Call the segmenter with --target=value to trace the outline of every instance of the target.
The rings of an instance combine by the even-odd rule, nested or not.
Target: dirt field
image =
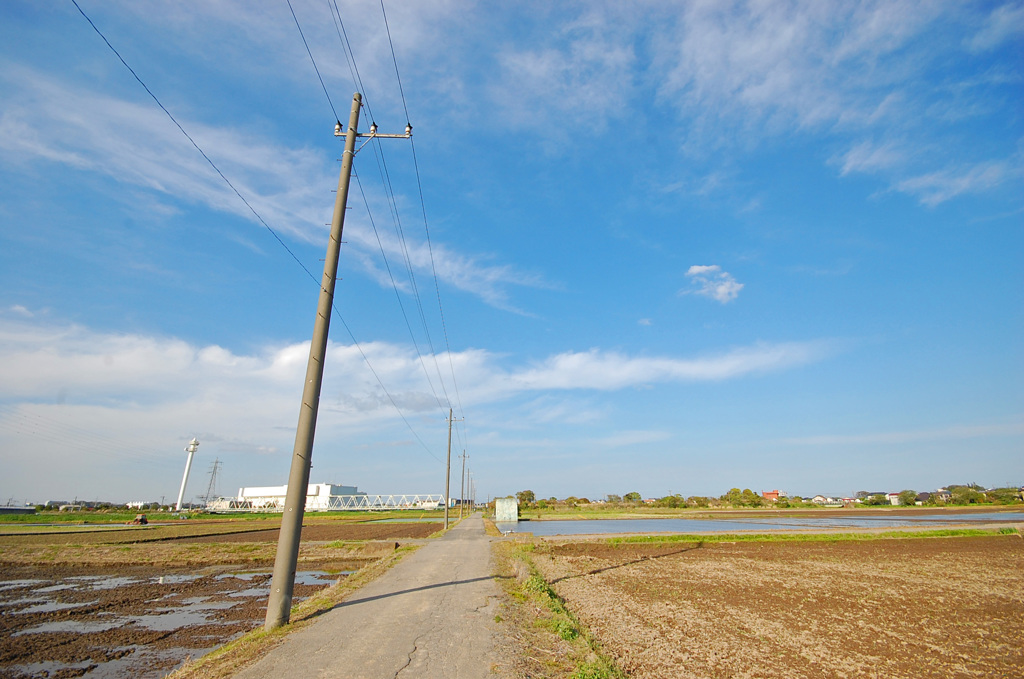
[[[278,530],[251,526],[239,533],[239,525],[192,526],[159,527],[144,534],[126,531],[9,536],[0,537],[0,676],[11,678],[101,676],[162,677],[190,656],[198,656],[263,623]],[[303,529],[295,597],[306,597],[395,549],[398,541],[426,537],[441,527],[433,523],[316,523]],[[131,540],[145,534],[144,542]]]
[[[630,677],[833,677],[856,676],[915,677],[1024,677],[1024,540],[1015,536],[911,539],[838,542],[686,543],[613,547],[604,542],[577,542],[538,547],[534,561],[575,614]]]

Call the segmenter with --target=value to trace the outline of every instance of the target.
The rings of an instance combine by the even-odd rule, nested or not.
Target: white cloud
[[[1018,173],[1007,163],[993,161],[955,170],[944,170],[908,178],[898,182],[895,189],[918,197],[921,203],[930,206],[935,206],[961,194],[986,192],[1002,184],[1011,176]]]
[[[841,175],[845,176],[852,172],[874,172],[891,168],[904,160],[903,154],[898,151],[894,142],[890,141],[879,145],[866,140],[856,144],[839,159],[841,166]]]
[[[1012,436],[1024,434],[1024,422],[995,424],[950,426],[936,429],[887,432],[876,432],[861,434],[839,435],[823,435],[792,438],[782,440],[783,444],[815,446],[842,445],[880,445],[909,443],[923,441],[981,438],[999,436]]]
[[[505,122],[514,129],[542,127],[546,135],[567,138],[572,134],[592,134],[603,129],[610,119],[623,118],[626,114],[622,102],[627,100],[634,85],[636,58],[630,41],[632,37],[618,22],[611,20],[616,10],[602,6],[558,27],[544,41],[555,43],[549,46],[519,45],[506,47],[498,56],[501,72],[491,83],[491,93]]]
[[[694,294],[708,297],[724,304],[736,299],[744,284],[738,283],[732,275],[727,272],[722,271],[720,265],[692,265],[685,275],[691,279],[693,287],[687,290],[682,290],[679,294]]]
[[[129,102],[69,86],[24,68],[10,67],[0,77],[15,104],[7,107],[0,118],[0,154],[19,164],[43,159],[106,175],[119,182],[141,187],[163,195],[236,215],[259,224],[252,213],[155,105]],[[183,126],[259,214],[277,233],[317,244],[324,242],[324,222],[331,209],[329,190],[337,184],[336,168],[323,150],[289,148],[253,134],[227,127],[212,126],[175,116]],[[439,242],[432,243],[433,264],[426,240],[416,240],[407,228],[404,244],[387,229],[379,228],[380,244],[358,209],[346,224],[346,239],[355,257],[383,287],[391,284],[378,263],[381,246],[396,270],[395,261],[408,261],[418,275],[430,277],[436,269],[439,279],[494,306],[509,309],[508,286],[547,287],[540,275],[519,271],[515,266],[487,263],[486,256],[462,254]],[[369,194],[378,216],[391,213],[389,207]],[[59,136],[44,132],[50,129],[61,129]],[[395,282],[404,290],[406,283],[398,277]]]
[[[268,347],[242,354],[217,345],[198,346],[177,338],[94,331],[86,327],[7,318],[0,325],[0,449],[8,479],[36,485],[46,493],[92,486],[110,494],[163,492],[164,481],[180,473],[177,444],[197,435],[209,456],[228,456],[233,462],[232,478],[242,485],[263,484],[278,460],[279,452],[291,450],[309,344],[305,342]],[[586,392],[614,391],[656,384],[730,380],[788,369],[822,360],[834,350],[828,341],[753,345],[695,358],[633,356],[600,350],[561,353],[529,365],[508,365],[509,358],[474,348],[450,356],[459,382],[460,400],[479,409],[490,403],[558,417],[558,422],[582,425],[607,420],[607,405],[589,403]],[[424,376],[423,365],[413,348],[382,342],[369,342],[358,347],[339,343],[329,345],[317,432],[318,460],[336,460],[339,447],[376,446],[382,431],[389,442],[405,428],[391,402],[397,403],[419,437],[440,452],[445,411]],[[668,435],[656,432],[627,432],[600,443],[613,447],[660,441]],[[49,486],[39,481],[41,468],[64,469],[61,483]],[[364,353],[391,395],[389,399],[363,361]],[[394,454],[423,457],[418,443]],[[437,357],[447,376],[447,355]],[[433,356],[423,359],[432,371]]]
[[[967,41],[967,47],[973,51],[983,51],[993,49],[1008,40],[1024,33],[1024,4],[1017,2],[1009,2],[992,11],[982,28]]]
[[[0,376],[5,400],[45,401],[62,391],[72,402],[131,408],[163,408],[187,403],[215,405],[223,413],[256,412],[269,423],[279,424],[282,405],[293,399],[305,372],[308,342],[268,347],[251,354],[238,354],[217,345],[198,347],[180,339],[128,334],[99,333],[78,325],[45,325],[11,321],[0,327]],[[450,355],[463,397],[474,402],[494,402],[525,392],[551,390],[615,390],[662,382],[716,381],[783,369],[820,360],[830,352],[829,345],[820,341],[755,345],[697,358],[639,357],[598,350],[562,353],[525,367],[502,367],[502,357],[476,348]],[[325,404],[354,423],[371,411],[382,417],[394,417],[391,406],[364,362],[364,354],[392,395],[414,411],[438,407],[424,376],[422,364],[413,348],[382,342],[369,342],[359,346],[331,343],[325,370]],[[441,366],[447,365],[447,354],[436,357]],[[344,384],[344,398],[338,396],[337,384]],[[426,355],[423,362],[433,367],[433,356]],[[430,377],[440,392],[436,371]]]

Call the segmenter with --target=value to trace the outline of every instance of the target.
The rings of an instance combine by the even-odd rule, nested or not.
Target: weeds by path
[[[564,601],[538,571],[531,558],[534,547],[532,542],[503,541],[495,543],[496,562],[505,597],[502,613],[496,621],[509,624],[508,635],[516,647],[518,657],[511,668],[517,676],[569,679],[624,679],[625,675],[601,650],[599,644],[566,606]]]

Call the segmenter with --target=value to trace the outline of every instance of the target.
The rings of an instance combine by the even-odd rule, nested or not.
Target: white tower
[[[193,458],[199,444],[198,438],[193,438],[185,449],[188,455],[182,481],[178,497],[175,511],[181,512],[182,502]]]

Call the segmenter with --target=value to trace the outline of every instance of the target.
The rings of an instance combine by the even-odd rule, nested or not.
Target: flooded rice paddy
[[[539,537],[578,535],[617,534],[755,532],[794,531],[821,532],[848,529],[852,530],[877,529],[933,528],[952,525],[966,527],[972,524],[1009,523],[1024,523],[1024,511],[957,514],[946,513],[884,516],[852,516],[847,514],[827,517],[738,518],[734,516],[719,518],[682,518],[553,520],[506,522],[495,523],[501,532],[530,533]]]
[[[0,576],[0,675],[7,677],[162,677],[191,657],[196,658],[263,623],[271,573],[264,571],[236,572],[138,572],[127,574],[71,574],[65,569],[41,566]],[[349,574],[308,571],[297,573],[295,591],[299,600]]]

